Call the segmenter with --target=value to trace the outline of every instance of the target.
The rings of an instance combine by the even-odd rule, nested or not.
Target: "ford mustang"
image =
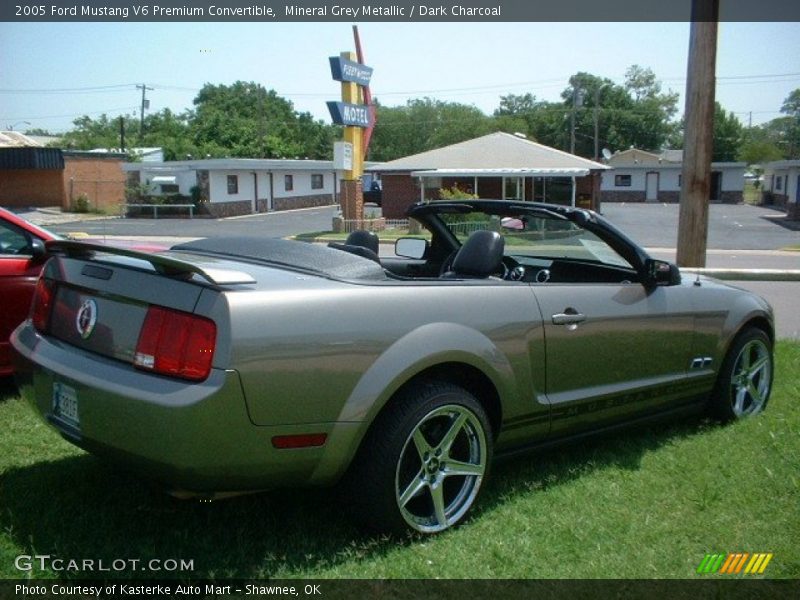
[[[392,256],[380,252],[376,235],[361,231],[331,246],[264,238],[217,238],[195,241],[153,255],[71,241],[48,242],[51,258],[39,280],[30,317],[15,330],[11,341],[19,356],[21,390],[47,422],[67,440],[106,459],[127,464],[177,494],[209,497],[286,486],[325,486],[339,483],[363,523],[380,530],[437,533],[464,521],[484,485],[494,458],[662,417],[709,410],[726,421],[758,414],[768,402],[773,374],[773,312],[762,298],[701,276],[683,277],[675,265],[654,259],[599,214],[584,209],[526,202],[467,200],[416,204],[408,214],[420,234],[398,239]]]

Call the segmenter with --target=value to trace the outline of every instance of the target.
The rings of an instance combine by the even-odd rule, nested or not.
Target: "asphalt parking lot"
[[[775,250],[792,245],[800,244],[800,222],[786,220],[784,212],[764,207],[741,204],[736,205],[712,204],[709,211],[708,248],[719,250]],[[677,241],[679,214],[679,204],[653,204],[605,203],[602,208],[603,215],[638,242],[646,247],[655,248],[675,248]]]

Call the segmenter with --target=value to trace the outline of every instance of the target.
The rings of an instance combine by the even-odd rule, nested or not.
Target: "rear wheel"
[[[712,407],[716,415],[725,421],[737,420],[761,412],[767,404],[771,390],[774,369],[772,341],[762,329],[750,328],[739,334],[732,345],[723,363],[712,401]]]
[[[475,502],[488,471],[492,450],[491,430],[485,411],[475,397],[460,387],[446,383],[416,383],[405,390],[379,419],[371,431],[349,476],[349,497],[358,510],[357,518],[375,530],[397,532],[411,530],[422,533],[438,533],[462,522]]]

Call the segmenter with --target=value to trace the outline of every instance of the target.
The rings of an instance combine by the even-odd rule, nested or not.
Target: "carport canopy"
[[[433,169],[412,171],[410,176],[417,177],[421,180],[425,178],[440,178],[444,177],[463,178],[474,177],[476,191],[479,178],[503,178],[503,189],[505,189],[505,179],[512,178],[537,177],[548,178],[571,178],[572,185],[571,204],[575,207],[576,195],[576,178],[589,175],[590,170],[586,168],[505,168],[465,169],[448,169]],[[424,196],[425,186],[421,185],[421,201],[425,200]],[[526,187],[522,186],[523,200]]]

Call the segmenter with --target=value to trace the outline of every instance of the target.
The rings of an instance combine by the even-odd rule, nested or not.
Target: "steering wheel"
[[[525,269],[519,263],[519,262],[510,256],[504,256],[502,260],[502,279],[510,281],[521,281],[525,274]]]

